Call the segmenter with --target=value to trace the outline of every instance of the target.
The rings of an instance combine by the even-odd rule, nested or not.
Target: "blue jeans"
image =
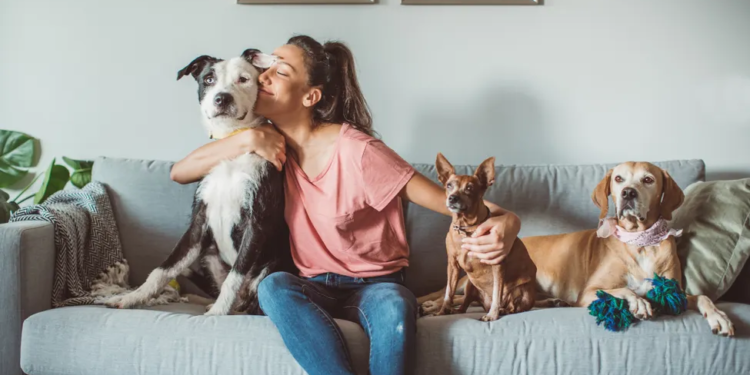
[[[271,319],[278,329],[286,346],[301,367],[310,375],[354,374],[351,358],[341,332],[333,319],[344,319],[360,324],[370,340],[369,368],[372,375],[398,374],[412,374],[414,361],[417,309],[415,296],[403,285],[404,275],[402,270],[391,275],[369,278],[355,278],[329,273],[310,278],[301,278],[288,273],[280,272],[269,275],[259,284],[258,295],[261,309]]]

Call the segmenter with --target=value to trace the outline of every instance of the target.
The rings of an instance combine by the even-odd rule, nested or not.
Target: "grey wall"
[[[315,6],[295,5],[267,6],[236,5],[232,0],[1,0],[0,5],[0,127],[25,131],[43,140],[42,166],[54,157],[94,158],[98,155],[177,160],[208,140],[200,127],[194,81],[175,81],[177,71],[200,53],[231,57],[252,46],[269,52],[295,33],[307,33],[319,39],[338,38],[350,44],[356,57],[362,85],[383,139],[411,162],[433,162],[438,150],[457,163],[476,163],[493,154],[500,163],[598,163],[632,159],[651,160],[703,158],[712,178],[750,176],[750,1],[708,0],[550,0],[542,7],[402,6],[395,0],[384,0],[377,5]]]

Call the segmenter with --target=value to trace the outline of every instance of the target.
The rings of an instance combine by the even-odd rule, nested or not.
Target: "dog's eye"
[[[649,184],[653,183],[654,182],[653,178],[649,177],[645,177],[643,180],[644,183]]]
[[[473,189],[473,185],[467,185],[464,190],[465,190],[466,193],[471,193]]]
[[[447,189],[452,190],[454,186],[452,182],[447,185]]]
[[[215,78],[213,76],[209,75],[204,78],[204,83],[210,85],[214,83],[215,83]]]
[[[249,80],[245,77],[240,76],[242,77],[239,78],[239,82],[241,83],[245,83]]]
[[[615,181],[619,183],[623,182],[623,178],[620,176],[616,176],[615,179]]]

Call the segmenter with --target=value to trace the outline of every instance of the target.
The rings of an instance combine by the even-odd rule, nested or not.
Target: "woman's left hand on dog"
[[[478,226],[476,230],[471,237],[464,238],[462,248],[470,251],[467,255],[480,259],[482,263],[493,265],[500,264],[507,256],[518,234],[520,227],[520,221],[516,215],[508,212],[498,216],[493,216]]]

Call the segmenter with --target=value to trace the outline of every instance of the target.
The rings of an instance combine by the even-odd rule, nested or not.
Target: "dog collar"
[[[221,139],[230,137],[243,131],[249,130],[251,128],[242,128],[234,131],[224,137],[216,137],[212,134],[209,135],[210,139]]]
[[[597,230],[597,236],[601,238],[605,238],[610,236],[614,236],[622,242],[627,244],[641,247],[650,246],[655,246],[670,236],[681,237],[683,230],[681,229],[677,230],[670,228],[666,220],[661,218],[649,228],[647,230],[635,232],[628,232],[617,224],[617,218],[610,217],[600,220],[599,227]]]
[[[473,228],[477,227],[490,218],[491,214],[489,207],[488,208],[485,204],[486,211],[487,209],[487,214],[484,220],[473,225],[469,226],[465,226],[453,225],[453,229],[460,233],[460,234],[467,235],[468,237],[468,232],[469,228]]]

